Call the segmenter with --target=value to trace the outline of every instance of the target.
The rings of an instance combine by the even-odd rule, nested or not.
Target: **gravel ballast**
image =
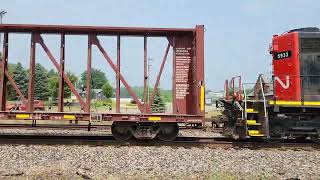
[[[111,130],[110,128],[101,129],[97,129],[90,131],[88,131],[84,129],[71,129],[73,130],[67,129],[56,129],[44,128],[42,129],[38,128],[27,129],[29,128],[24,129],[14,128],[1,129],[0,127],[0,135],[8,135],[6,134],[15,135],[71,135],[69,136],[76,135],[97,136],[110,136],[112,135]],[[219,133],[213,132],[211,129],[208,128],[204,129],[181,129],[179,132],[179,136],[196,137],[219,137],[223,136]]]
[[[9,145],[0,145],[0,178],[42,178],[77,179],[81,178],[86,179],[106,179],[104,178],[119,179],[127,178],[140,179],[154,178],[161,179],[170,179],[174,178],[185,179],[219,179],[222,177],[234,178],[265,179],[284,179],[289,178],[312,179],[316,179],[320,177],[320,151],[308,151],[280,150],[274,149],[270,150],[228,149],[223,149],[171,147],[123,146],[75,146],[70,145],[48,146],[30,145],[32,146],[19,145],[15,146]]]

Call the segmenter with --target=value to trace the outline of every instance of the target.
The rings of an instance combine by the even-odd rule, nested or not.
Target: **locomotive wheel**
[[[178,136],[179,128],[177,123],[160,123],[159,126],[160,124],[160,129],[158,134],[158,138],[163,141],[172,141]]]
[[[268,138],[267,137],[266,142],[271,143],[272,143],[276,144],[281,142],[282,140],[282,134],[283,130],[280,125],[275,124],[274,123],[270,129],[270,138]]]
[[[297,135],[299,136],[295,136],[294,138],[299,141],[303,141],[309,136],[305,135]]]
[[[270,137],[272,138],[267,138],[266,141],[268,143],[276,144],[281,142],[283,140],[280,138],[274,138]]]
[[[309,136],[311,140],[315,143],[320,144],[320,138],[319,134],[315,134],[317,135],[311,135]]]
[[[112,126],[111,127],[112,134],[115,138],[116,139],[121,141],[125,141],[129,140],[132,136],[132,132],[131,134],[130,129],[131,129],[133,125],[132,123],[124,122],[113,122]]]

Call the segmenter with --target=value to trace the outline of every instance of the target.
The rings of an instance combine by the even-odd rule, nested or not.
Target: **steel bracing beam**
[[[35,67],[36,45],[36,41],[39,36],[39,34],[37,33],[32,33],[31,38],[31,42],[30,57],[29,72],[29,76],[28,93],[28,104],[27,111],[29,112],[33,112],[34,110],[34,98],[35,92],[34,94],[35,88]]]
[[[86,34],[109,35],[114,35],[142,36],[146,35],[150,36],[164,36],[162,37],[171,36],[193,36],[195,29],[191,28],[153,28],[131,27],[119,27],[97,26],[80,26],[58,25],[46,25],[24,24],[0,24],[0,32],[9,32],[24,33],[37,32],[51,34],[59,34],[63,33],[68,34],[81,34],[88,35]]]
[[[170,49],[170,43],[168,43],[165,53],[165,54],[162,61],[158,75],[157,74],[157,79],[152,92],[150,99],[149,105],[150,107],[153,103],[155,94],[157,91],[160,81],[163,70],[167,59],[168,53]]]
[[[14,89],[19,97],[23,100],[25,100],[25,98],[24,96],[15,82],[12,76],[9,74],[8,69],[8,50],[9,46],[8,45],[9,33],[4,33],[3,49],[3,53],[1,59],[0,67],[1,71],[1,78],[0,83],[1,81],[0,97],[0,101],[2,105],[0,108],[1,110],[4,106],[5,107],[6,102],[2,102],[6,100],[6,85],[7,81],[11,84]]]
[[[98,38],[95,35],[93,42],[98,48],[104,57],[115,73],[117,73],[117,68],[116,66],[111,59],[107,53],[102,46]],[[138,98],[136,94],[133,91],[131,87],[124,78],[120,72],[119,75],[121,81],[128,91],[128,92],[133,99],[137,104],[138,108],[139,108],[140,112],[143,112],[143,106],[141,102]]]
[[[148,74],[149,72],[147,71],[148,67],[148,57],[147,52],[148,54],[147,49],[147,38],[148,37],[144,36],[144,75],[143,79],[144,83],[143,100],[144,104],[143,103],[144,109],[143,113],[144,112],[145,114],[148,110],[148,98],[147,100],[148,93],[147,95],[148,91],[148,84],[147,84],[149,76]]]
[[[0,109],[1,111],[5,111],[6,109],[6,96],[7,80],[7,76],[6,78],[5,74],[7,70],[8,62],[8,33],[4,33],[3,48],[3,54],[1,64],[2,64],[1,71],[1,78],[0,83],[1,81],[0,90]]]
[[[41,35],[37,34],[36,42],[39,43],[47,55],[58,71],[60,73],[62,73],[63,77],[63,78],[65,82],[68,86],[72,92],[77,98],[80,104],[81,108],[85,109],[85,103],[80,95],[76,90],[72,83],[65,72],[63,72],[61,67],[53,55],[44,42],[43,37],[42,39]]]
[[[90,112],[91,95],[91,74],[92,58],[92,43],[93,35],[89,34],[91,35],[88,35],[88,50],[87,65],[86,82],[86,101],[85,112]]]
[[[7,69],[5,71],[5,75],[8,79],[8,81],[12,86],[16,92],[17,94],[21,99],[22,100],[26,100],[25,96],[23,94],[20,90],[18,86],[15,82],[13,78],[9,73]]]
[[[5,75],[8,79],[8,81],[12,86],[14,90],[15,90],[17,94],[22,100],[26,100],[26,99],[20,90],[18,86],[11,75],[9,73],[8,68],[8,66],[6,70],[5,68]],[[0,69],[2,69],[2,62],[0,64]],[[2,60],[2,56],[1,59]]]
[[[116,81],[116,113],[120,113],[120,82],[121,84],[120,77],[120,73],[121,63],[120,65],[121,61],[120,59],[121,57],[121,38],[119,34],[117,37],[117,64]]]
[[[15,90],[17,94],[22,100],[26,100],[26,99],[23,94],[20,90],[18,86],[15,82],[12,76],[9,74],[8,69],[6,69],[5,72],[5,76],[6,76],[8,81],[12,86],[14,90]],[[0,69],[2,69],[2,63],[0,63]]]
[[[65,34],[61,34],[60,54],[60,64],[61,70],[59,74],[60,74],[59,83],[59,87],[58,104],[58,110],[59,112],[63,112],[64,110],[64,77],[63,79],[65,60]]]

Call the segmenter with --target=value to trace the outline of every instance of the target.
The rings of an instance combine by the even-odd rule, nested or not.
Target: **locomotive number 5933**
[[[274,58],[277,60],[288,58],[291,56],[291,51],[283,51],[285,52],[280,52],[275,54]]]

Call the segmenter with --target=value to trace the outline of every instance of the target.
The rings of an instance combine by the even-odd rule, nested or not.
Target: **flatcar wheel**
[[[112,133],[112,134],[116,139],[121,141],[125,141],[129,140],[132,136],[132,133],[130,131],[132,124],[133,123],[121,122],[113,122],[111,129]]]
[[[160,129],[158,134],[158,138],[163,141],[172,141],[178,136],[179,128],[177,123],[160,123]]]
[[[309,136],[311,140],[315,143],[320,144],[320,138],[319,134],[315,135],[311,135]]]

